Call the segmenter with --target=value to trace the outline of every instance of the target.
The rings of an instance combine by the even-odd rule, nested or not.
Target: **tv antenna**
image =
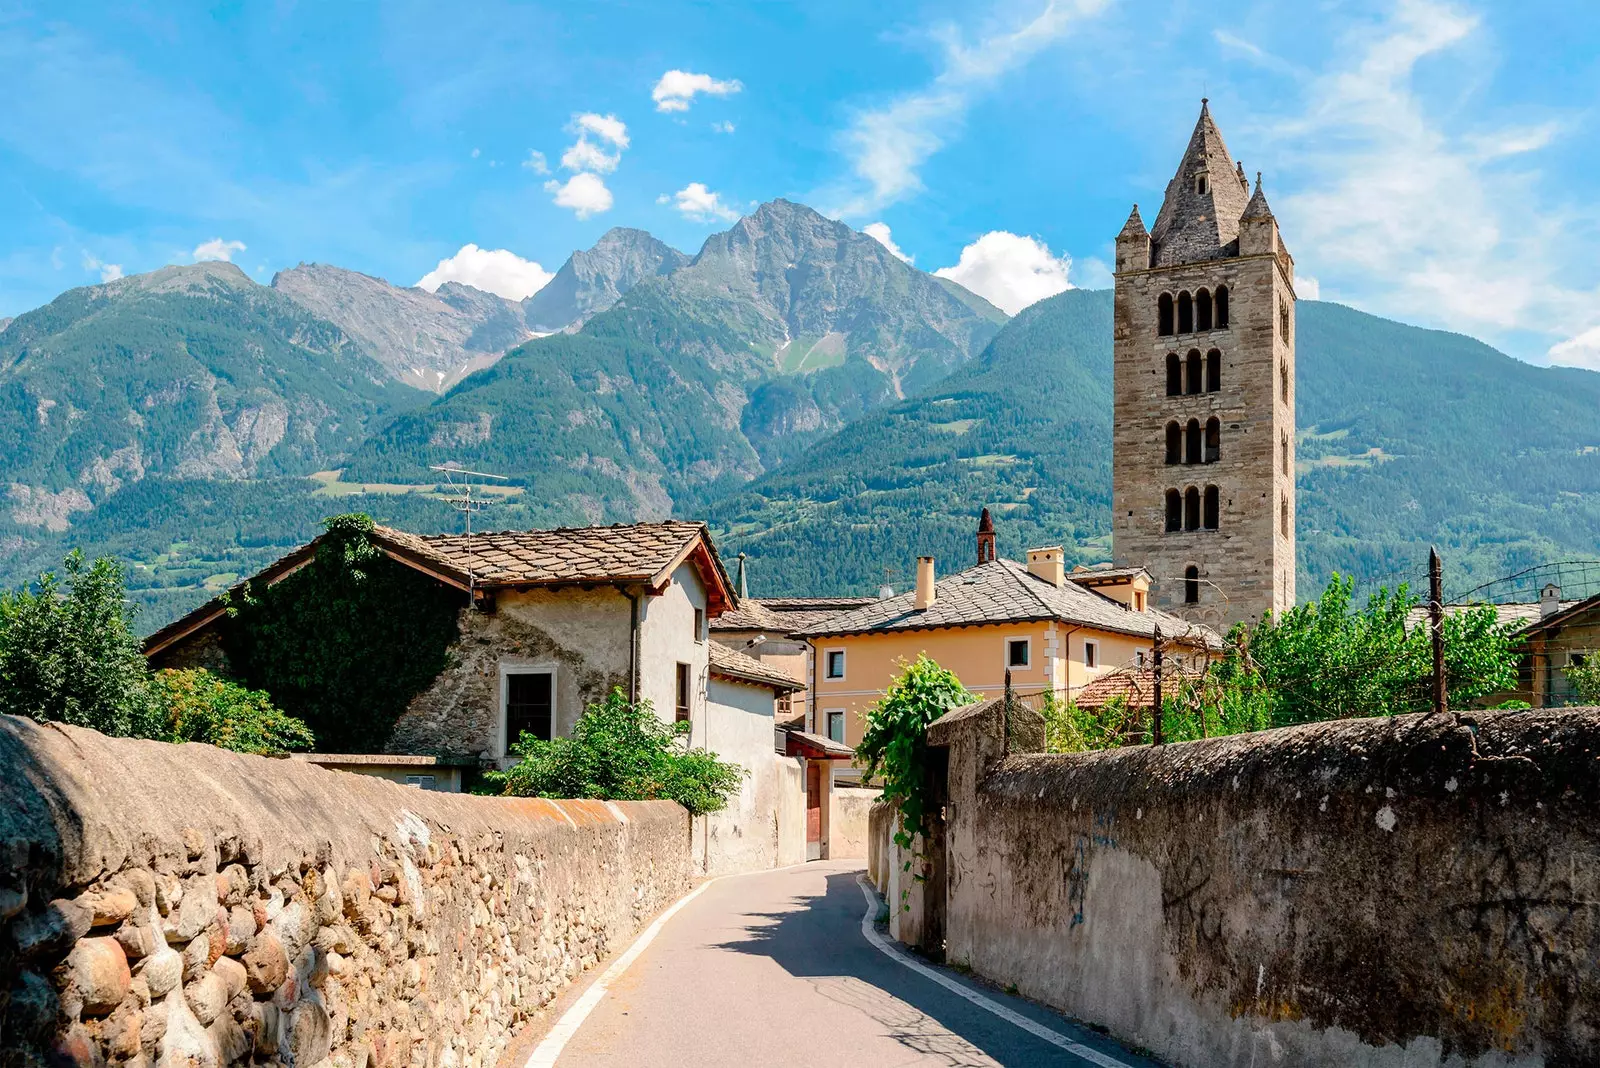
[[[468,470],[456,464],[430,465],[430,470],[445,473],[447,487],[454,492],[459,492],[460,496],[451,497],[448,502],[454,509],[464,514],[465,535],[471,536],[471,519],[473,514],[495,502],[483,496],[475,497],[473,479],[489,479],[507,481],[507,476]]]

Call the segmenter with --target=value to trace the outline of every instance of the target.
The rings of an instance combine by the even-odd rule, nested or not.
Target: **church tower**
[[[1253,196],[1242,167],[1232,161],[1204,100],[1200,116],[1152,229],[1147,232],[1136,204],[1116,242],[1114,325],[1113,549],[1117,564],[1144,566],[1152,575],[1156,606],[1219,629],[1284,611],[1295,604],[1295,302],[1293,265],[1257,176]]]

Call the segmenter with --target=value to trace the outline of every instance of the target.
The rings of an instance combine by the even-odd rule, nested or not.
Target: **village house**
[[[742,870],[804,860],[804,760],[775,751],[775,711],[804,683],[710,639],[711,623],[736,605],[734,590],[703,523],[663,522],[583,528],[421,536],[378,525],[368,536],[373,547],[393,561],[461,593],[461,608],[446,670],[414,696],[396,721],[381,754],[321,753],[300,756],[323,766],[385,777],[433,789],[461,789],[464,770],[515,764],[511,746],[524,733],[546,739],[569,734],[586,708],[616,689],[651,703],[661,719],[688,724],[689,742],[746,767],[746,779],[726,810],[695,821],[696,857],[706,872]],[[202,666],[228,676],[227,601],[220,597],[149,636],[144,650],[154,668]],[[319,537],[248,580],[258,590],[280,583],[315,559]]]
[[[1175,670],[1220,653],[1221,637],[1209,627],[1154,609],[1148,599],[1150,577],[1137,566],[1066,569],[1061,546],[1029,549],[1026,564],[996,558],[994,528],[986,508],[979,524],[976,565],[937,579],[933,557],[919,558],[915,590],[841,613],[796,632],[813,647],[812,731],[849,746],[860,744],[866,713],[906,665],[923,653],[956,675],[967,689],[984,698],[1002,695],[1009,680],[1015,692],[1072,698],[1102,675],[1138,669],[1152,655],[1157,629]]]

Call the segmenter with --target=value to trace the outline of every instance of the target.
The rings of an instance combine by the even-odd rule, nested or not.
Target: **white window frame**
[[[507,716],[509,699],[509,679],[512,675],[535,674],[548,674],[551,678],[551,738],[558,736],[559,680],[558,665],[554,662],[534,663],[502,663],[499,667],[499,703],[496,729],[498,736],[496,751],[500,758],[510,757]]]
[[[847,736],[848,728],[848,710],[836,708],[824,711],[823,733],[826,738],[842,743],[846,742],[844,737],[833,739],[831,728],[833,717],[838,716],[841,726],[841,734]]]
[[[1083,642],[1083,662],[1086,669],[1097,669],[1101,666],[1100,655],[1100,644],[1098,640],[1085,638]]]
[[[830,648],[823,651],[823,676],[825,681],[844,681],[847,676],[847,657],[845,648]],[[836,653],[840,659],[840,673],[836,675],[831,674],[832,658]]]
[[[1032,665],[1031,646],[1031,636],[1018,637],[1011,636],[1004,639],[1004,665],[1006,670],[1019,669],[1031,669]],[[1020,664],[1012,664],[1011,655],[1012,646],[1018,643],[1022,644],[1024,651],[1024,661]]]

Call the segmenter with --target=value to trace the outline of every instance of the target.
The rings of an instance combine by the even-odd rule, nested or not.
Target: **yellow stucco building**
[[[1148,602],[1150,576],[1139,567],[1065,569],[1063,548],[1054,546],[1028,550],[1026,564],[995,558],[992,528],[984,515],[976,565],[936,580],[932,557],[919,558],[915,590],[827,618],[796,634],[812,645],[810,730],[855,747],[862,737],[865,714],[907,664],[923,653],[955,673],[969,691],[987,697],[1002,694],[1008,669],[1014,691],[1022,695],[1051,691],[1064,698],[1075,694],[1092,680],[1112,671],[1138,671],[1151,660],[1158,627],[1165,655],[1179,661],[1203,660],[1222,648],[1216,631],[1152,608]]]

